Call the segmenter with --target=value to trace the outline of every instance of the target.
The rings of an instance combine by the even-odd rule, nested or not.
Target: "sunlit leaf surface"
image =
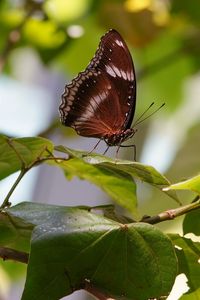
[[[180,182],[175,184],[173,184],[166,188],[166,189],[171,190],[169,189],[174,190],[172,189],[177,190],[190,190],[195,192],[199,194],[200,194],[200,175],[198,175],[185,181]]]
[[[52,142],[46,139],[33,137],[34,138],[9,138],[0,134],[0,179],[2,179],[17,171],[18,171],[25,167],[29,167],[32,163],[38,159],[46,158],[53,151],[53,147]]]
[[[184,273],[189,281],[187,283],[190,289],[189,289],[188,293],[181,298],[182,299],[187,300],[185,299],[198,299],[198,297],[200,290],[200,267],[199,263],[200,251],[200,243],[198,242],[194,242],[190,239],[182,237],[177,234],[170,234],[169,236],[176,247],[176,253],[178,258],[179,270],[179,274]],[[193,296],[190,298],[190,292]],[[197,298],[194,297],[197,296]]]
[[[25,223],[34,224],[35,228],[33,232],[30,257],[24,293],[22,298],[23,300],[30,299],[58,299],[73,292],[73,291],[84,287],[86,283],[97,288],[98,290],[111,296],[117,299],[127,299],[144,300],[151,298],[167,295],[170,291],[174,282],[177,271],[177,264],[174,250],[171,242],[168,237],[155,227],[144,223],[134,223],[125,225],[105,218],[89,212],[85,209],[55,206],[32,203],[23,203],[7,210],[7,213],[14,219],[21,219]]]

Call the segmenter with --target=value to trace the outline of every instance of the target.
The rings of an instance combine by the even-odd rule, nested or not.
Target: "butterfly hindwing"
[[[104,75],[87,70],[83,73],[80,73],[78,77],[72,81],[71,85],[66,87],[65,93],[63,95],[64,100],[61,114],[65,120],[65,125],[74,128],[77,132],[79,134],[83,136],[90,136],[102,138],[113,131],[117,131],[120,126],[123,122],[121,115],[120,105],[118,100],[115,105],[111,105],[113,98],[118,98],[118,97],[112,84]],[[66,106],[65,99],[69,99]]]

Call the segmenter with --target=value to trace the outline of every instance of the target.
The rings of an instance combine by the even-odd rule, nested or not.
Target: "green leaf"
[[[144,74],[140,73],[141,84],[139,84],[138,91],[138,103],[143,102],[141,109],[145,109],[143,106],[147,107],[150,100],[155,101],[158,106],[164,102],[166,102],[166,107],[162,110],[166,113],[171,110],[172,111],[176,110],[181,104],[183,91],[182,88],[184,82],[188,76],[193,70],[193,62],[190,56],[184,55],[184,51],[182,49],[182,40],[176,30],[170,29],[172,30],[165,30],[164,34],[161,34],[150,43],[148,43],[147,47],[139,48],[139,50],[136,54],[139,59],[140,65],[144,67]],[[162,44],[162,51],[159,50]],[[173,79],[176,78],[176,81]]]
[[[25,24],[23,30],[24,37],[25,37],[28,43],[36,46],[39,47],[47,49],[48,48],[56,48],[63,44],[65,42],[66,36],[65,32],[64,31],[59,29],[57,25],[52,21],[47,20],[29,19]]]
[[[73,21],[79,18],[86,13],[89,8],[90,8],[91,0],[77,0],[71,1],[59,0],[48,0],[44,2],[44,9],[46,13],[49,17],[57,22],[65,22],[63,23],[70,22],[75,22]]]
[[[183,221],[183,230],[184,234],[191,233],[196,234],[194,235],[200,236],[200,209],[192,211],[188,213],[187,213]]]
[[[122,171],[116,171],[108,168],[104,168],[100,166],[96,166],[84,163],[82,160],[73,158],[66,162],[63,162],[61,165],[66,175],[69,177],[69,174],[74,176],[78,176],[79,178],[87,180],[98,186],[103,190],[117,203],[128,210],[132,213],[134,213],[137,204],[136,199],[136,186],[131,176],[127,174]]]
[[[191,293],[185,294],[179,299],[181,300],[196,300],[200,299],[200,287],[199,289]]]
[[[171,9],[172,13],[180,14],[179,15],[179,16],[184,18],[185,20],[190,19],[190,21],[197,22],[199,25],[200,19],[200,13],[199,6],[199,2],[198,0],[194,0],[192,1],[192,5],[186,0],[175,0],[171,2]]]
[[[30,242],[31,236],[34,226],[31,222],[24,221],[23,218],[21,218],[11,213],[13,208],[9,208],[11,209],[7,212],[0,212],[0,246],[10,248],[21,251],[26,251],[26,252],[30,251]],[[22,203],[20,207],[24,207]],[[14,206],[14,210],[16,209]]]
[[[93,286],[103,293],[112,296],[116,299],[128,299],[143,300],[168,295],[173,285],[177,272],[177,262],[173,246],[169,238],[158,229],[151,225],[143,223],[134,223],[125,225],[91,213],[84,209],[69,207],[63,207],[31,203],[22,203],[6,210],[6,213],[13,219],[17,219],[29,224],[34,224],[34,228],[29,262],[25,287],[22,299],[42,300],[44,299],[55,300],[67,295],[80,288],[84,288],[85,284]]]
[[[82,159],[85,162],[91,165],[101,166],[123,171],[129,174],[138,178],[143,181],[160,186],[162,186],[169,185],[169,181],[162,175],[156,170],[153,167],[149,166],[136,162],[129,161],[125,160],[115,159],[110,158],[103,155],[93,154],[95,153],[89,154],[87,152],[75,150],[62,146],[57,146],[56,145],[55,150],[65,153],[66,153],[71,157]]]
[[[170,234],[169,236],[176,247],[176,251],[178,259],[179,267],[179,274],[184,273],[186,276],[188,280],[188,285],[190,289],[188,293],[187,291],[188,297],[191,292],[199,293],[200,287],[200,267],[199,263],[200,251],[200,243],[198,242],[194,242],[190,239],[183,237],[182,237],[177,234]],[[189,297],[187,298],[190,299]]]
[[[21,25],[19,24],[23,21],[24,15],[25,15],[23,10],[21,9],[12,9],[8,10],[2,9],[0,11],[0,21],[2,26],[8,26],[8,28],[16,28],[14,27]]]
[[[24,167],[28,167],[39,158],[44,158],[50,155],[48,153],[53,151],[53,147],[52,143],[48,140],[43,138],[36,137],[30,138],[9,138],[0,134],[0,180],[19,170]]]
[[[199,194],[200,194],[200,175],[198,175],[196,176],[191,178],[185,181],[180,182],[175,184],[170,185],[169,187],[165,188],[165,190],[174,190],[172,189],[179,190],[190,190]]]
[[[92,153],[93,154],[88,154],[87,152],[74,150],[63,146],[55,146],[55,150],[68,154],[69,158],[73,158],[73,162],[75,163],[78,161],[81,165],[81,160],[84,164],[85,168],[89,168],[89,166],[93,166],[96,170],[106,170],[106,172],[111,171],[109,172],[114,172],[117,174],[123,174],[130,175],[157,187],[162,190],[163,187],[170,185],[169,181],[154,168],[137,162],[128,161],[124,160],[116,159],[114,160],[105,156]],[[80,173],[82,174],[85,173],[88,175],[89,169],[86,173],[82,168],[79,173],[79,168],[76,164],[73,175],[81,176],[78,174]],[[175,193],[171,191],[166,193],[178,202],[178,199]],[[70,159],[65,165],[70,164]],[[127,188],[124,192],[126,197]],[[94,173],[91,177],[93,178]]]

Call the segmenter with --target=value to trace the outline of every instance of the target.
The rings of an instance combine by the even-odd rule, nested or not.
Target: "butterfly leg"
[[[119,150],[121,146],[120,144],[117,148],[116,153],[115,160],[119,159],[118,158],[118,156]]]
[[[134,149],[134,161],[136,161],[136,145],[134,144],[130,145],[119,145],[117,150],[117,154],[118,152],[120,147],[127,147],[125,148],[129,147],[133,147]]]
[[[99,139],[99,140],[95,145],[92,150],[87,153],[87,155],[91,154],[98,146],[101,141],[101,139]]]
[[[110,147],[109,145],[104,152],[103,154],[104,156]]]

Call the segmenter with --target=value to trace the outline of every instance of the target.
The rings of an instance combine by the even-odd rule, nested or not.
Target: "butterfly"
[[[104,155],[110,146],[118,146],[117,153],[120,147],[125,147],[122,143],[133,136],[137,130],[131,127],[135,111],[136,101],[136,78],[132,58],[128,48],[125,42],[119,33],[116,30],[112,29],[101,38],[99,46],[93,58],[84,71],[79,73],[78,76],[73,79],[71,83],[66,85],[59,108],[61,121],[63,125],[73,128],[80,135],[86,137],[92,137],[100,139],[95,148],[101,140],[105,141],[108,147],[104,153]]]

